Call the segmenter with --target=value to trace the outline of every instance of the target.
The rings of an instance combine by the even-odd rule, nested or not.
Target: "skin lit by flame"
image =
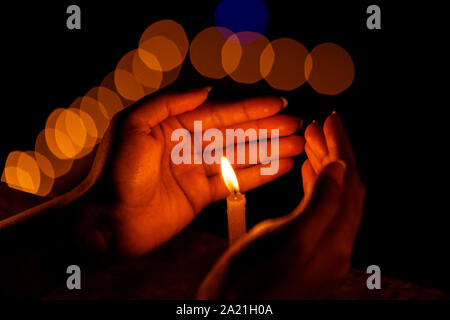
[[[221,170],[222,176],[227,187],[230,192],[239,192],[239,186],[236,175],[230,163],[226,157],[222,157],[221,160]]]

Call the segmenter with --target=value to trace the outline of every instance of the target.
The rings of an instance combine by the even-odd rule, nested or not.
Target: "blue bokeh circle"
[[[267,26],[268,20],[268,11],[266,6],[261,0],[222,0],[216,8],[215,13],[215,23],[217,27],[224,27],[236,33],[243,31],[251,31],[263,34]]]

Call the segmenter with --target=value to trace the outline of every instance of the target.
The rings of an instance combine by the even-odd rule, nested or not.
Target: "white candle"
[[[228,224],[229,244],[231,245],[234,243],[246,233],[245,208],[246,200],[245,195],[239,192],[239,187],[238,183],[237,178],[233,169],[227,158],[222,157],[221,162],[221,168],[222,176],[227,187],[230,192],[231,192],[229,196],[227,196],[227,208]]]

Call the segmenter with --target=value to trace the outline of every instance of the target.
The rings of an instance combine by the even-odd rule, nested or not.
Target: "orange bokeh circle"
[[[156,55],[148,51],[141,49],[137,49],[140,50],[135,52],[132,63],[132,72],[138,81],[144,86],[151,90],[156,91],[160,88],[163,80],[164,74],[162,67]],[[136,53],[140,52],[140,54]]]
[[[133,62],[136,50],[132,50],[123,56],[119,62],[114,72],[114,81],[117,92],[124,98],[133,102],[138,100],[145,96],[145,92],[144,87],[140,81],[136,77],[133,72]]]
[[[69,108],[78,108],[87,114],[88,114],[95,124],[96,130],[97,139],[100,140],[103,136],[107,129],[109,125],[110,119],[109,115],[113,113],[113,108],[110,103],[108,109],[97,97],[99,96],[101,87],[95,87],[88,91],[88,92],[85,96],[75,99]]]
[[[337,44],[331,43],[323,43],[314,48],[305,62],[305,76],[307,76],[308,82],[314,90],[322,94],[329,95],[337,95],[350,87],[353,82],[355,70],[352,58],[346,50]]]
[[[60,151],[68,158],[77,158],[79,154],[83,149],[87,139],[87,130],[80,116],[75,112],[69,109],[63,109],[62,113],[58,117],[55,124],[55,140]]]
[[[77,108],[72,107],[67,109],[63,109],[59,108],[53,111],[48,118],[44,133],[47,146],[56,157],[60,159],[71,159],[84,157],[91,151],[98,141],[98,133],[96,125],[90,115],[84,111]]]
[[[204,76],[215,79],[219,79],[225,77],[228,73],[225,71],[222,60],[222,49],[228,38],[235,34],[231,31],[222,27],[209,27],[197,34],[190,44],[190,59],[192,64],[199,73]]]
[[[163,71],[163,72],[172,70],[182,64],[184,59],[178,47],[175,42],[163,36],[155,36],[146,40],[139,44],[137,51],[139,58],[141,59],[148,69],[158,71]]]
[[[168,57],[164,58],[164,60],[171,63],[160,62],[162,66],[162,71],[169,71],[179,66],[184,60],[187,54],[189,47],[189,41],[183,27],[178,23],[169,19],[161,20],[150,25],[143,33],[139,41],[139,48],[149,52],[155,54],[152,50],[146,50],[146,46],[148,45],[147,40],[158,37],[164,37],[171,42],[163,41],[170,47],[174,46],[179,50],[171,52],[171,58],[167,59]],[[154,55],[159,59],[159,55]],[[155,40],[158,42],[161,40]]]
[[[228,38],[222,49],[222,63],[225,70],[234,81],[241,83],[252,84],[262,79],[261,68],[260,61],[260,57],[264,50],[269,44],[269,40],[264,36],[254,32],[245,31],[234,34]],[[252,41],[242,41],[239,39],[255,39]]]
[[[36,154],[40,154],[44,156],[50,161],[52,165],[53,171],[45,170],[45,165],[41,165],[40,157],[38,155],[36,158],[42,171],[51,178],[57,178],[69,172],[72,167],[73,159],[62,159],[56,156],[51,150],[47,143],[46,136],[52,134],[46,131],[48,130],[44,128],[39,134],[35,142],[35,150]],[[50,131],[55,129],[47,129]]]
[[[306,80],[305,73],[305,61],[308,55],[308,51],[302,44],[295,40],[288,38],[281,38],[271,42],[264,50],[260,58],[260,68],[261,74],[268,83],[270,85],[275,89],[288,91],[293,90],[304,84]]]
[[[12,151],[8,156],[5,165],[4,173],[2,179],[12,188],[26,192],[36,194],[38,194],[41,183],[41,173],[37,162],[31,152]]]

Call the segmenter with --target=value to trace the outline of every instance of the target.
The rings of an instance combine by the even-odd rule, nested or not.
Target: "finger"
[[[293,159],[281,159],[278,161],[273,161],[270,163],[265,165],[261,164],[255,165],[247,168],[235,170],[240,187],[240,191],[243,192],[256,188],[274,180],[290,171],[293,167],[294,163]],[[231,193],[227,188],[220,174],[214,176],[209,178],[209,182],[211,193],[211,198],[213,202],[223,199]],[[273,175],[261,175],[261,168],[267,168],[271,166],[274,169],[278,169]]]
[[[228,160],[233,164],[233,168],[238,169],[244,168],[264,162],[269,161],[297,156],[303,152],[304,148],[304,137],[293,135],[292,136],[280,138],[278,141],[278,154],[268,154],[268,157],[263,157],[262,159],[260,152],[258,152],[258,147],[256,142],[252,143],[246,143],[238,146],[234,146],[233,159],[231,157],[227,156]],[[208,176],[219,174],[221,173],[220,163],[212,163],[208,164],[203,161],[205,170]],[[272,145],[273,141],[269,140],[267,142],[267,150],[272,150]],[[223,147],[221,155],[227,155],[227,149]],[[243,154],[242,158],[238,159],[238,155]],[[218,157],[215,153],[211,155]]]
[[[245,134],[248,129],[255,133],[257,139],[259,137],[259,130],[264,130],[263,132],[267,134],[262,138],[270,138],[272,134],[272,130],[278,129],[278,136],[285,136],[293,134],[297,131],[302,127],[303,121],[301,118],[288,115],[276,115],[264,119],[252,120],[247,122],[236,124],[231,125],[227,127],[223,127],[217,128],[221,132],[224,137],[226,137],[227,130],[243,130]],[[250,141],[249,137],[251,132],[245,135],[245,141]],[[202,131],[212,128],[204,128],[202,124]],[[191,132],[194,132],[194,127],[189,128],[192,129]]]
[[[340,159],[347,163],[347,165],[354,166],[355,161],[349,138],[346,133],[339,116],[334,111],[325,121],[323,129],[329,153],[331,159]]]
[[[259,120],[255,120],[225,128],[217,128],[218,131],[206,137],[206,134],[202,140],[202,146],[204,148],[211,144],[212,136],[222,136],[224,140],[223,142],[227,146],[231,146],[240,143],[252,141],[257,141],[261,139],[276,138],[288,136],[296,132],[302,126],[302,120],[296,117],[285,115],[277,115],[272,117]],[[279,131],[271,131],[275,129]],[[237,135],[240,131],[241,135]],[[303,142],[302,144],[302,151],[303,149]],[[213,130],[212,128],[207,130]]]
[[[203,130],[211,128],[219,128],[226,127],[240,123],[244,123],[253,120],[269,117],[279,112],[286,105],[281,98],[273,97],[258,97],[254,98],[250,98],[234,102],[207,102],[195,111],[189,112],[186,113],[177,117],[186,129],[193,131],[194,129],[194,121],[202,121],[202,126]]]
[[[317,245],[336,215],[340,207],[340,200],[344,176],[346,168],[342,160],[330,163],[320,172],[309,196],[306,200],[304,213],[298,216],[294,222],[294,227],[296,223],[301,228],[302,232],[299,236],[300,241],[308,243],[308,248],[313,248]]]
[[[146,129],[149,131],[159,123],[171,116],[177,115],[194,109],[201,105],[207,98],[211,87],[207,87],[203,88],[200,88],[181,93],[166,93],[133,106],[131,111],[127,115],[127,123],[133,127]]]
[[[304,193],[305,195],[310,193],[314,184],[315,180],[317,179],[317,175],[313,168],[309,159],[306,159],[302,166],[302,177]]]
[[[364,186],[358,180],[351,180],[344,187],[343,194],[342,205],[338,215],[335,218],[329,230],[329,237],[332,241],[337,243],[348,252],[352,252],[353,248],[353,244],[358,231],[363,211],[363,207],[365,192]]]
[[[308,142],[306,142],[305,145],[305,152],[309,159],[312,167],[316,173],[319,173],[322,169],[323,164],[322,161],[320,161],[318,157],[312,149]]]
[[[344,218],[342,220],[344,227],[349,229],[348,232],[344,231],[344,234],[348,234],[353,242],[357,234],[360,225],[363,212],[364,201],[366,192],[364,184],[359,180],[359,176],[350,180],[344,191],[345,196],[342,209]],[[348,220],[348,227],[344,222],[344,220]]]
[[[343,238],[344,240],[353,242],[359,228],[363,211],[363,207],[365,195],[365,187],[360,179],[355,166],[348,169],[344,179],[344,183],[342,205],[341,211],[339,215],[335,220],[334,225],[334,229],[336,234],[336,238]]]
[[[305,138],[312,150],[318,158],[320,160],[324,159],[328,153],[325,137],[322,129],[320,125],[314,120],[305,130]]]

